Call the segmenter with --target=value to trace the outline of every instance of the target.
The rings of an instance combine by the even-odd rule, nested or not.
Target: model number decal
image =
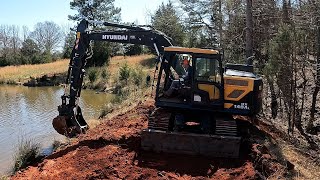
[[[239,105],[234,105],[234,106],[235,109],[239,109],[250,110],[249,105],[248,107],[248,103],[242,103]]]

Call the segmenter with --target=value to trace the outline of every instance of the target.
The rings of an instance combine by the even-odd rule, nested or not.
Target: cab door
[[[220,55],[208,56],[201,56],[197,55],[199,56],[194,56],[193,62],[194,66],[194,78],[193,104],[198,105],[206,105],[206,106],[210,105],[214,106],[223,107],[223,90],[224,92],[223,83],[223,73],[221,60]]]

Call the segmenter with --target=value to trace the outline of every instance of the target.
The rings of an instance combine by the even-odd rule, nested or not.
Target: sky
[[[2,0],[0,8],[0,24],[5,24],[10,25],[27,26],[31,31],[37,22],[49,21],[53,21],[59,25],[65,26],[72,25],[72,21],[68,21],[68,15],[72,15],[76,13],[76,12],[70,9],[70,0]],[[163,2],[167,2],[167,0],[115,0],[115,6],[121,7],[121,14],[123,22],[138,22],[138,24],[147,24],[150,20],[146,16],[151,13],[155,11],[159,5]]]

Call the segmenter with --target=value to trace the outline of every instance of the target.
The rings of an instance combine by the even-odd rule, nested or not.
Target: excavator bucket
[[[201,155],[211,157],[219,157],[234,158],[238,158],[239,154],[240,145],[241,137],[225,136],[218,135],[198,134],[191,133],[173,132],[169,132],[158,130],[147,129],[142,131],[142,135],[141,146],[143,150],[150,151],[170,153],[181,154],[197,155]]]
[[[75,137],[76,135],[81,133],[75,126],[69,125],[67,124],[71,124],[67,121],[70,121],[68,117],[66,116],[57,116],[57,117],[53,119],[52,124],[55,130],[60,134],[70,138]]]
[[[57,116],[57,117],[53,119],[52,124],[55,130],[60,134],[65,135],[67,131],[68,128],[67,125],[66,121],[67,117],[63,116]]]
[[[80,107],[79,108],[78,106],[76,115],[73,115],[72,113],[71,117],[66,115],[60,115],[53,119],[52,124],[55,130],[60,134],[70,138],[73,137],[77,136],[78,134],[85,133],[88,128],[89,128],[87,124],[82,115]]]

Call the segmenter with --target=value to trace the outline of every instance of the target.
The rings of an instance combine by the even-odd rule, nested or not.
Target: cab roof
[[[164,50],[166,52],[177,52],[188,53],[205,54],[219,54],[219,51],[217,50],[209,49],[193,48],[177,47],[173,46],[171,47],[165,47]]]

